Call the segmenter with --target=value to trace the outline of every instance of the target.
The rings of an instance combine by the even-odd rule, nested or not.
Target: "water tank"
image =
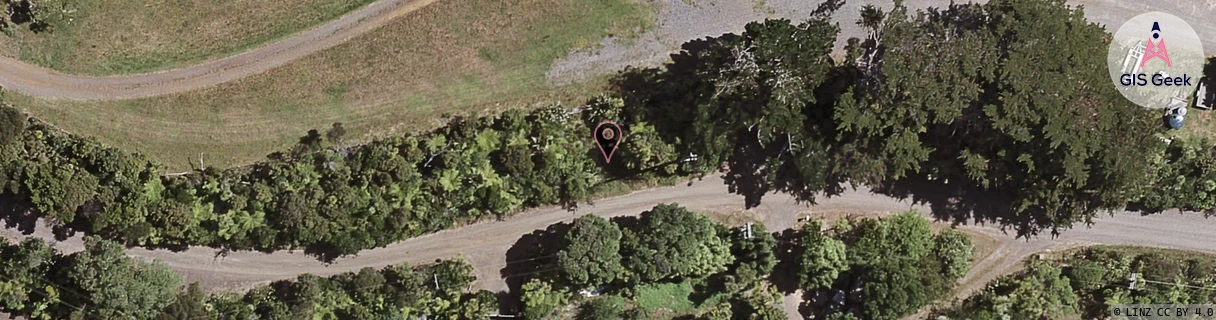
[[[1171,129],[1179,129],[1183,126],[1184,120],[1184,116],[1181,114],[1175,113],[1166,116],[1166,120],[1167,126]]]

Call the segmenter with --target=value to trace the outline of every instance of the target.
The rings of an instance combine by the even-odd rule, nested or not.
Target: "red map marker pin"
[[[609,163],[617,147],[623,138],[620,128],[617,124],[609,121],[599,123],[593,132],[594,138],[597,145],[601,151],[606,163]]]

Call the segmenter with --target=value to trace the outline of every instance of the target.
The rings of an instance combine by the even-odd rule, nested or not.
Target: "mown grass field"
[[[51,6],[65,5],[66,13],[55,22],[52,33],[33,34],[25,25],[14,28],[11,37],[0,36],[0,53],[39,65],[72,74],[103,75],[138,73],[184,66],[209,59],[234,54],[322,23],[364,6],[374,0],[298,0],[292,1],[252,0],[49,0],[35,2]]]
[[[338,46],[265,73],[199,91],[150,98],[114,101],[41,100],[11,93],[5,99],[70,132],[98,138],[104,143],[147,155],[177,171],[195,166],[201,153],[207,166],[225,167],[253,162],[272,152],[288,148],[310,129],[323,129],[338,121],[348,129],[347,140],[360,140],[428,129],[443,123],[442,115],[496,112],[506,108],[527,107],[542,101],[582,102],[603,83],[598,81],[554,87],[543,76],[551,63],[576,48],[590,48],[606,35],[632,35],[650,25],[652,6],[642,0],[465,0],[438,2]]]

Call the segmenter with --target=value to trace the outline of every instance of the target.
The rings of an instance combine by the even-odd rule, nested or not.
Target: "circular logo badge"
[[[1181,19],[1171,14],[1160,12],[1149,12],[1137,16],[1123,24],[1113,36],[1108,51],[1108,68],[1112,81],[1124,97],[1136,104],[1148,108],[1175,108],[1189,105],[1199,84],[1205,60],[1202,44],[1194,29]]]

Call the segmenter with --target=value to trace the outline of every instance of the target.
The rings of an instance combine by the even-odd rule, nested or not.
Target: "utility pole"
[[[753,235],[752,230],[753,222],[748,222],[746,225],[745,233],[745,237],[748,239],[752,239]]]
[[[436,290],[439,290],[439,284],[437,278],[437,274],[433,274],[433,277]]]
[[[1136,273],[1131,273],[1129,280],[1129,290],[1133,290],[1137,289],[1135,287],[1137,282],[1138,274]]]

